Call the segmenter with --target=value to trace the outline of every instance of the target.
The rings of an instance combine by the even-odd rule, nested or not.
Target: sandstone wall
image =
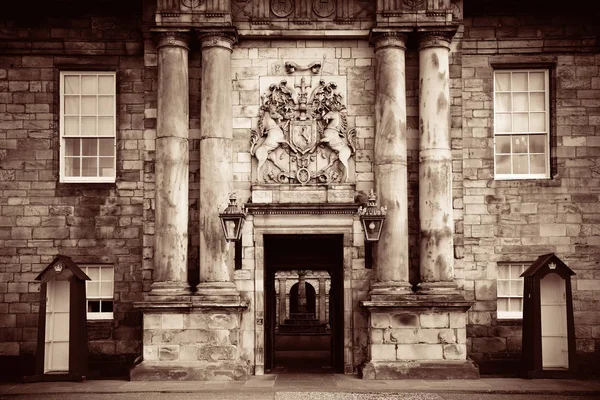
[[[567,14],[548,17],[536,15],[466,18],[464,39],[462,43],[462,142],[464,193],[463,197],[465,250],[464,271],[460,271],[468,297],[477,301],[468,319],[468,352],[480,365],[483,372],[499,372],[502,363],[507,371],[521,358],[521,320],[501,321],[496,318],[496,282],[499,262],[533,261],[539,255],[555,251],[577,275],[573,277],[576,342],[579,359],[588,366],[600,357],[599,305],[600,297],[600,229],[600,208],[598,188],[600,183],[600,73],[599,68],[600,58],[596,47],[597,21],[587,21],[585,17],[574,18]],[[493,69],[491,63],[535,64],[542,62],[550,63],[551,151],[551,179],[500,181],[493,180]]]

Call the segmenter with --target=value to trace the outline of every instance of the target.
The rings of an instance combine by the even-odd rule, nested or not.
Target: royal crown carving
[[[262,94],[258,126],[258,130],[252,130],[251,139],[251,153],[257,160],[257,180],[262,183],[323,184],[347,182],[350,177],[350,166],[349,161],[355,150],[356,129],[348,129],[345,105],[336,83],[322,80],[313,89],[309,83],[310,77],[302,76],[300,81],[292,86],[285,80],[270,85],[267,93]]]

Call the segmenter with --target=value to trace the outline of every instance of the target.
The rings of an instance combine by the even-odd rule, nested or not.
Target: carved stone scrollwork
[[[419,32],[419,49],[431,47],[444,47],[450,49],[450,44],[455,31],[452,30],[439,30],[435,31],[423,31]]]
[[[157,39],[157,48],[165,46],[169,46],[182,47],[189,50],[189,46],[191,37],[188,31],[163,31],[161,32],[155,32]]]
[[[201,48],[216,47],[221,47],[231,51],[233,46],[237,41],[237,36],[234,31],[198,31],[198,38],[201,44]]]
[[[424,8],[424,6],[425,0],[404,0],[404,4],[409,8],[414,10]]]
[[[319,74],[321,71],[321,62],[316,61],[309,64],[305,66],[302,66],[294,62],[286,61],[284,65],[286,70],[286,74],[291,74],[297,71],[305,71],[310,70],[312,74]]]
[[[203,2],[203,0],[181,0],[181,4],[185,7],[192,9],[196,8],[202,4]]]
[[[347,130],[346,109],[335,83],[327,83],[322,79],[316,88],[309,92],[311,85],[303,76],[298,84],[292,87],[284,80],[270,86],[269,91],[262,96],[258,130],[253,130],[251,137],[251,154],[258,160],[257,171],[259,182],[276,183],[323,184],[347,182],[349,173],[349,159],[355,151],[355,139],[356,133],[354,129]]]
[[[383,48],[394,47],[400,48],[406,51],[406,45],[408,38],[408,34],[403,32],[395,31],[389,31],[387,32],[373,32],[371,36],[371,41],[375,46],[375,51]]]

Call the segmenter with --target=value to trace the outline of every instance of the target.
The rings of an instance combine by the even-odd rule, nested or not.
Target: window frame
[[[551,179],[551,106],[550,102],[551,92],[550,76],[551,70],[548,66],[519,67],[515,66],[501,68],[494,66],[492,77],[493,117],[493,146],[494,180],[540,180]],[[513,132],[511,126],[511,132],[497,132],[497,114],[508,113],[512,116],[515,112],[513,108],[513,93],[528,93],[528,107],[527,114],[531,114],[531,106],[530,93],[540,93],[540,91],[532,91],[528,86],[527,91],[513,91],[512,84],[509,91],[502,91],[498,92],[496,88],[497,74],[510,73],[512,78],[513,73],[525,73],[537,72],[544,72],[544,91],[545,97],[544,107],[545,117],[544,121],[545,127],[545,132],[536,132],[528,130],[527,132]],[[544,159],[546,172],[543,174],[536,174],[530,173],[526,174],[506,173],[501,174],[497,172],[497,154],[496,146],[498,137],[503,136],[526,135],[528,136],[545,134],[545,148]],[[511,93],[511,101],[510,112],[498,112],[497,93]],[[521,153],[528,155],[528,167],[531,167],[530,153],[528,148],[528,153]],[[512,169],[512,156],[519,153],[512,153],[512,139],[511,141],[511,153],[507,154],[511,156],[511,171]]]
[[[60,71],[59,84],[59,152],[59,182],[64,183],[115,183],[117,175],[116,167],[117,151],[117,72],[113,70],[64,70]],[[114,98],[112,103],[113,109],[113,136],[98,135],[97,131],[95,135],[65,135],[65,89],[64,78],[69,75],[81,75],[113,76],[113,82],[112,95]],[[112,138],[113,142],[113,162],[112,166],[113,174],[110,176],[67,176],[65,172],[66,162],[66,156],[65,152],[66,146],[64,141],[68,138],[99,138],[108,139]],[[78,114],[81,119],[82,114],[81,107]],[[96,97],[101,95],[97,89]],[[96,119],[99,115],[98,110],[96,112]],[[100,156],[96,155],[96,160],[99,160]],[[79,92],[79,96],[83,95]]]
[[[88,321],[103,320],[114,320],[114,307],[115,303],[114,294],[114,276],[115,274],[114,265],[100,264],[87,264],[80,267],[87,276],[90,268],[99,268],[99,272],[100,280],[95,280],[91,279],[86,281],[86,317]],[[102,301],[110,301],[108,296],[101,296],[102,286],[103,282],[112,282],[112,296],[110,299],[113,305],[113,311],[109,312],[93,312],[88,310],[89,300],[97,301],[96,300],[100,301],[100,310],[101,308]],[[98,291],[99,295],[95,297],[89,297],[88,284],[94,282],[99,282]],[[112,281],[102,279],[102,269],[112,269]]]
[[[510,282],[515,281],[520,281],[524,285],[524,278],[520,277],[520,276],[528,267],[533,262],[520,262],[516,261],[514,262],[501,262],[497,263],[498,274],[496,279],[497,293],[496,299],[497,307],[497,320],[522,320],[523,316],[523,310],[519,311],[503,311],[499,310],[499,299],[510,299],[517,298],[521,299],[521,307],[523,307],[524,302],[523,293],[522,291],[519,295],[514,295],[511,293],[508,296],[499,294],[499,281],[508,281],[509,292],[513,292],[512,291]],[[519,265],[523,268],[517,277],[512,277],[512,267]],[[500,278],[500,268],[508,268],[508,279]],[[510,300],[508,303],[510,309]]]

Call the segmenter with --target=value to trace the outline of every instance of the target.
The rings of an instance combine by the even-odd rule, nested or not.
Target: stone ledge
[[[360,305],[370,310],[385,309],[410,309],[414,311],[421,310],[431,310],[431,311],[452,309],[458,311],[462,311],[466,312],[474,303],[473,301],[461,300],[455,300],[451,301],[447,300],[438,300],[427,298],[411,298],[409,294],[408,296],[403,296],[407,299],[398,300],[361,301]]]
[[[248,368],[245,364],[237,362],[221,362],[217,363],[201,362],[192,361],[186,362],[179,361],[175,362],[154,362],[144,361],[133,368],[130,372],[130,381],[137,381],[223,381],[246,380],[249,374]]]
[[[134,307],[146,313],[156,313],[174,311],[188,313],[192,313],[198,311],[211,311],[209,310],[222,311],[239,312],[249,307],[249,303],[245,301],[226,302],[208,301],[196,300],[191,297],[178,301],[160,300],[133,303]]]
[[[418,379],[479,379],[479,370],[472,360],[460,361],[420,361],[374,361],[366,363],[360,370],[363,379],[368,380]]]

